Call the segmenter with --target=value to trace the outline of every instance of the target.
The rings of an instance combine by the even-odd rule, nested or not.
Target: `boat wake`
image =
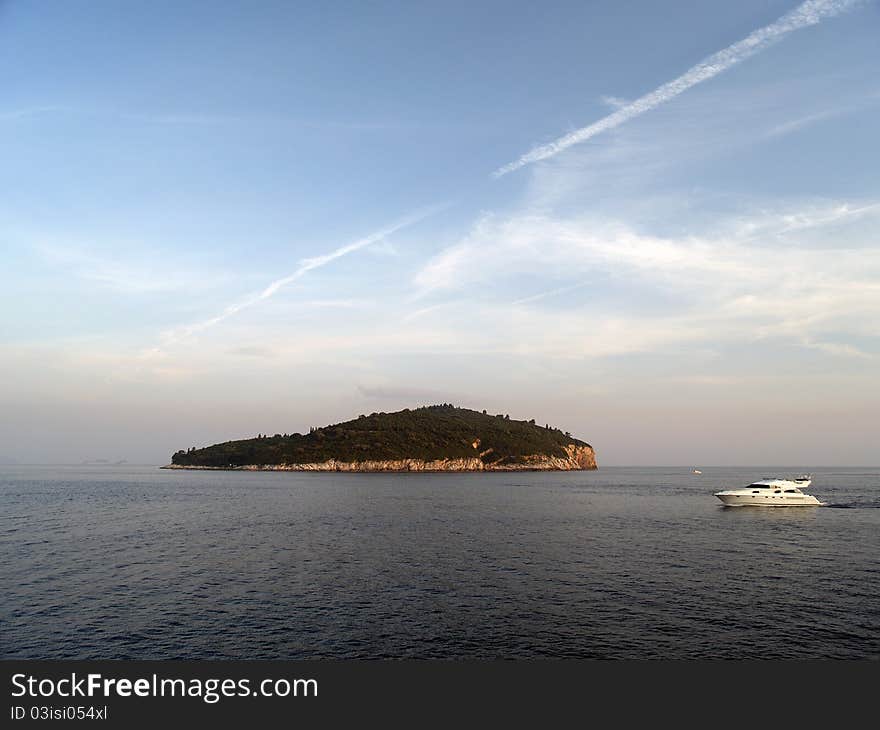
[[[880,509],[880,501],[854,501],[850,502],[826,503],[825,506],[837,509]]]

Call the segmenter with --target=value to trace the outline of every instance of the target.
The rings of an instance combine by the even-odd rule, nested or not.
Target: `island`
[[[308,434],[278,434],[225,442],[201,448],[194,447],[174,453],[171,464],[161,468],[337,472],[442,472],[591,470],[597,468],[595,453],[589,444],[547,424],[515,420],[504,414],[488,414],[445,403],[388,413],[375,413],[337,424],[311,428]]]

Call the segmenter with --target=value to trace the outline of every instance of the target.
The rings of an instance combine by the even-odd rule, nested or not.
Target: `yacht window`
[[[790,490],[785,490],[785,493],[796,493],[796,490],[792,489],[788,489]]]
[[[751,493],[755,494],[759,494],[759,490],[755,490]]]
[[[781,493],[781,490],[775,490],[774,494],[778,494]]]

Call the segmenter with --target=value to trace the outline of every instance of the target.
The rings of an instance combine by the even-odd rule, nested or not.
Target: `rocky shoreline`
[[[493,471],[554,471],[595,470],[597,466],[594,451],[590,446],[565,446],[566,456],[529,455],[522,457],[523,461],[518,463],[487,463],[477,457],[433,460],[412,459],[361,461],[348,462],[331,459],[320,463],[250,465],[204,466],[170,464],[159,468],[190,470],[212,470],[326,472],[470,472]]]

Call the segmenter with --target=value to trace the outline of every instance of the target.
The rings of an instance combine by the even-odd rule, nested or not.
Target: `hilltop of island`
[[[446,404],[442,404],[388,413],[373,413],[348,421],[323,427],[314,427],[307,433],[265,435],[176,452],[167,468],[309,471],[467,471],[576,470],[597,468],[594,451],[590,445],[548,424],[514,420],[504,414],[493,415]]]

